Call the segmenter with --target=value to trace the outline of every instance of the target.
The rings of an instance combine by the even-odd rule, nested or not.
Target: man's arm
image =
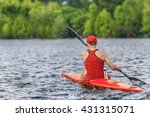
[[[120,68],[118,66],[114,65],[105,53],[104,54],[104,60],[112,70],[118,70],[119,72]]]
[[[81,75],[81,79],[84,79],[84,75],[85,76],[87,72],[85,68],[84,69]],[[83,53],[82,51],[82,56],[84,62],[86,59],[86,55],[87,57],[85,50]]]

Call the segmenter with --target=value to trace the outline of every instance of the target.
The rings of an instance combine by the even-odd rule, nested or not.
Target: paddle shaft
[[[130,81],[130,77],[125,73],[121,70],[119,70],[122,74],[128,78],[129,78]]]
[[[68,26],[67,27],[68,29],[72,31],[81,42],[87,47],[87,45],[83,40],[81,36],[72,28]]]
[[[133,83],[132,80],[139,81],[143,83],[144,84],[148,84],[143,81],[137,78],[134,78],[129,76],[121,70],[118,70],[125,76]]]
[[[88,47],[86,43],[85,43],[80,35],[72,28],[68,26],[67,27],[68,29],[72,31],[81,42],[87,47]],[[125,73],[121,70],[118,70],[125,76],[133,83],[132,80],[133,80],[137,79],[135,80],[140,81],[144,84],[147,84],[139,79],[130,77]]]

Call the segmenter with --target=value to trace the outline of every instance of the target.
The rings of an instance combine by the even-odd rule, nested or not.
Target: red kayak
[[[88,87],[99,89],[100,88],[107,88],[115,90],[120,90],[126,92],[137,92],[135,93],[143,92],[144,90],[135,86],[133,86],[119,82],[111,80],[110,78],[109,80],[103,79],[98,79],[94,80],[90,80],[90,84],[89,82]],[[79,83],[83,85],[85,84],[81,78],[81,74],[71,73],[63,73],[60,75],[64,78],[66,78],[74,82]]]

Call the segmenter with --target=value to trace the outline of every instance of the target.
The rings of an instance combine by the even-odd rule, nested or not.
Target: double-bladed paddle
[[[141,85],[148,84],[143,81],[137,78],[128,76],[128,75],[121,70],[118,71],[120,72],[125,76],[133,83],[133,81],[139,81]]]
[[[137,78],[131,77],[129,76],[121,70],[118,71],[120,72],[125,76],[133,83],[133,81],[137,81],[142,82],[139,84],[148,84],[143,81]],[[83,40],[81,36],[72,28],[68,26],[67,27],[68,29],[72,31],[81,42],[87,47],[87,45]]]
[[[67,27],[68,29],[72,31],[81,42],[87,47],[87,45],[83,40],[81,36],[72,28],[68,26]]]

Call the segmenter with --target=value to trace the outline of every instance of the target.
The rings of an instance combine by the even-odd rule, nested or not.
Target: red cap
[[[97,40],[95,36],[93,35],[89,35],[87,38],[87,43],[91,44],[89,43],[95,43],[96,45],[97,41]]]

